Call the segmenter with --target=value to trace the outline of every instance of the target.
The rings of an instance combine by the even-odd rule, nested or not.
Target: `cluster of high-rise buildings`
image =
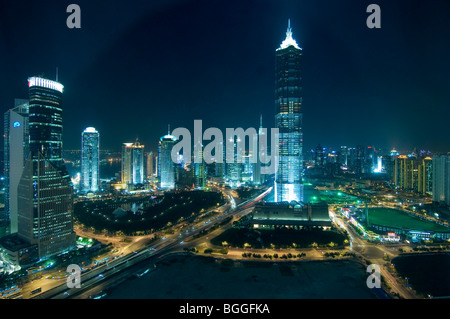
[[[360,145],[353,147],[342,146],[336,150],[324,147],[319,144],[316,148],[309,153],[305,163],[309,169],[309,173],[315,175],[322,175],[333,176],[348,173],[360,175],[375,173],[382,173],[388,165],[386,161],[390,158],[372,146],[364,147]]]
[[[450,205],[450,155],[417,156],[416,154],[409,154],[407,155],[399,155],[394,158],[394,165],[392,181],[395,186],[402,189],[418,193],[432,195],[433,202],[448,205]]]
[[[384,174],[386,179],[391,182],[392,186],[396,187],[400,189],[425,195],[432,195],[433,202],[450,205],[450,184],[449,165],[450,155],[433,154],[429,151],[414,151],[408,154],[400,154],[395,148],[389,152],[385,152],[372,146],[365,147],[361,146],[353,147],[341,146],[339,150],[335,150],[318,145],[315,149],[310,152],[309,157],[305,162],[307,167],[306,171],[309,176],[316,177],[320,176],[331,177],[350,175],[354,175],[359,177],[366,176],[373,174]]]
[[[279,131],[277,166],[274,176],[262,174],[262,166],[259,155],[269,153],[270,149],[261,149],[257,152],[241,148],[237,140],[232,140],[234,163],[206,163],[200,151],[201,162],[189,161],[181,153],[172,158],[172,150],[179,140],[169,132],[160,138],[157,153],[145,152],[145,147],[138,141],[122,144],[120,181],[116,182],[116,189],[131,191],[138,190],[149,190],[156,186],[162,190],[172,190],[178,188],[204,188],[208,179],[234,188],[244,185],[260,185],[274,180],[274,201],[280,203],[303,202],[303,180],[305,173],[314,176],[334,176],[344,174],[354,174],[358,176],[375,173],[386,173],[395,187],[423,194],[432,194],[433,201],[450,205],[450,156],[425,153],[402,155],[394,150],[386,154],[371,146],[341,147],[337,150],[332,150],[319,145],[303,159],[302,49],[295,40],[289,23],[285,39],[276,51],[275,96],[275,124]],[[28,80],[29,96],[26,100],[15,99],[15,106],[6,112],[4,118],[4,141],[5,219],[10,221],[10,235],[0,239],[0,244],[14,263],[26,265],[72,249],[75,245],[72,208],[74,190],[62,156],[63,145],[63,86],[60,82],[32,76]],[[100,133],[93,127],[88,127],[81,134],[81,169],[78,190],[80,194],[94,194],[102,190],[100,175]],[[259,139],[265,134],[260,117]],[[242,155],[243,161],[237,162],[238,154]]]

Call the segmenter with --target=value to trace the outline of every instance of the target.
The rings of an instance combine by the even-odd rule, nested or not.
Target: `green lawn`
[[[445,232],[450,232],[450,229],[441,225],[431,222],[421,220],[408,215],[408,214],[398,210],[387,208],[369,208],[369,220],[371,224],[375,224],[389,227],[402,228],[408,228],[413,230],[422,231]]]

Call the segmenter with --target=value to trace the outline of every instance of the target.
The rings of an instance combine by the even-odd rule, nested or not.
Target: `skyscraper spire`
[[[260,128],[262,128],[262,113],[260,116]]]
[[[292,36],[292,30],[290,22],[290,19],[288,19],[288,27],[286,33],[286,37],[284,41],[282,43],[279,49],[276,50],[284,49],[290,46],[293,46],[298,49],[301,49],[295,40]]]
[[[170,124],[168,124],[168,135],[170,135]]]

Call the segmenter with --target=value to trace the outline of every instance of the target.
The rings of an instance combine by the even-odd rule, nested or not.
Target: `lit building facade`
[[[418,179],[418,175],[417,162],[415,158],[404,155],[400,155],[395,159],[394,168],[394,184],[398,187],[402,189],[409,190],[414,190],[417,185]]]
[[[24,169],[26,159],[29,155],[29,142],[28,144],[29,133],[28,129],[29,105],[28,100],[15,99],[15,107],[5,112],[4,119],[4,164],[5,190],[5,214],[4,219],[10,221],[10,234],[18,233],[18,185]]]
[[[302,122],[303,118],[302,109],[302,50],[292,37],[292,30],[289,24],[286,34],[286,38],[281,45],[276,51],[276,87],[275,92],[276,118],[275,116],[276,126],[279,130],[279,165],[275,175],[275,202],[288,201],[303,201],[303,191],[302,174],[303,158],[302,154],[303,142],[303,137]]]
[[[253,146],[254,153],[251,154],[252,157],[256,157],[256,163],[253,163],[253,184],[255,185],[259,185],[264,183],[264,175],[261,174],[261,170],[262,166],[260,155],[266,156],[266,150],[263,146],[259,147],[258,142],[262,139],[265,134],[263,130],[262,119],[262,114],[260,117],[260,125],[258,133],[258,139],[254,139],[254,148]]]
[[[155,156],[152,151],[146,154],[146,164],[147,178],[149,179],[153,177],[155,173]]]
[[[122,184],[128,185],[133,184],[131,185],[144,184],[144,145],[141,145],[138,140],[134,143],[124,143],[122,146],[122,169],[121,176]]]
[[[432,194],[432,189],[433,174],[432,167],[432,160],[430,157],[418,158],[414,156],[400,155],[394,158],[393,181],[396,186],[402,189],[423,194]]]
[[[176,137],[172,135],[168,134],[160,138],[158,149],[159,152],[158,157],[158,171],[160,182],[160,187],[166,190],[171,189],[175,189],[176,185],[176,163],[172,161],[171,153],[173,148],[177,141]]]
[[[439,155],[437,156],[433,156],[432,161],[432,179],[433,177],[432,186],[432,196],[433,202],[449,205],[450,206],[450,155]]]
[[[332,225],[330,217],[327,203],[323,202],[306,204],[293,201],[291,202],[281,202],[277,203],[263,202],[256,205],[254,210],[252,213],[252,218],[250,222],[254,228],[280,228],[285,227],[297,229],[307,228],[305,229],[317,228],[330,229]]]
[[[62,101],[63,85],[58,82],[38,77],[32,77],[28,79],[29,91],[29,155],[25,162],[24,169],[18,187],[18,236],[32,245],[37,244],[40,259],[44,259],[68,250],[74,247],[76,235],[73,230],[73,216],[72,212],[73,200],[73,191],[68,173],[65,167],[62,156],[62,135],[63,131],[62,116]]]
[[[100,183],[99,166],[99,144],[100,134],[96,129],[92,127],[87,127],[82,133],[82,147],[81,170],[81,191],[84,193],[92,192],[94,193],[98,191]]]
[[[238,161],[238,154],[243,154],[243,150],[240,147],[240,138],[233,138],[228,142],[233,143],[233,147],[229,149],[227,148],[226,152],[232,152],[232,154],[227,154],[228,157],[233,158],[233,162],[226,163],[227,176],[226,177],[226,184],[232,188],[238,188],[243,184],[242,179],[243,165],[243,161],[244,157],[242,155],[242,161],[240,164]]]
[[[432,174],[432,158],[430,157],[424,157],[419,164],[418,169],[418,192],[422,194],[432,194],[432,183],[433,179]]]

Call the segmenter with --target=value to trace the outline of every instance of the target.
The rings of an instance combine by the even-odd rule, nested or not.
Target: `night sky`
[[[416,147],[438,152],[450,151],[449,123],[450,113],[450,1],[311,0],[305,1],[232,0],[216,1],[178,1],[158,0],[96,1],[90,0],[48,1],[0,0],[0,106],[3,112],[12,107],[14,98],[28,98],[27,78],[36,74],[55,80],[56,67],[59,67],[59,80],[64,86],[64,149],[80,149],[81,130],[92,125],[101,133],[101,149],[120,150],[121,143],[134,141],[138,137],[148,150],[156,150],[158,138],[167,133],[167,126],[192,128],[194,119],[202,119],[204,129],[211,127],[258,127],[260,113],[265,127],[274,127],[274,113],[275,51],[284,39],[289,17],[294,37],[303,49],[303,96],[305,149],[313,148],[318,144],[329,147],[371,145],[389,149],[393,147],[405,151]],[[71,2],[81,6],[81,29],[68,29],[66,8]],[[381,29],[368,29],[366,8],[371,2],[381,6]]]

